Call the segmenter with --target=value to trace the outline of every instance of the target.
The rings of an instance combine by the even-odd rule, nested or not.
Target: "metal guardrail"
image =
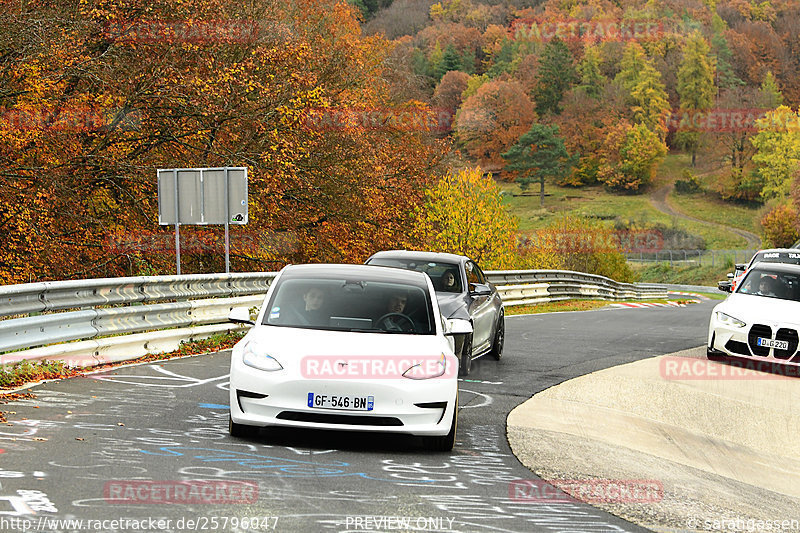
[[[615,300],[632,299],[661,299],[667,297],[667,288],[662,285],[621,283],[601,276],[571,271],[545,270],[533,271],[492,271],[486,272],[487,279],[496,285],[506,306],[533,304],[584,298]]]
[[[26,360],[65,360],[70,366],[89,366],[135,358],[145,354],[175,349],[180,341],[243,328],[227,322],[227,317],[233,308],[259,306],[276,273],[253,273],[115,278],[36,283],[0,287],[0,317],[11,317],[0,321],[0,365]],[[534,271],[491,271],[486,273],[489,280],[497,286],[505,305],[520,305],[580,298],[607,299],[611,300],[667,298],[666,286],[620,283],[601,276],[569,271],[538,270]]]
[[[262,273],[200,274],[195,275],[112,278],[33,283],[0,287],[0,317],[40,312],[121,304],[148,303],[170,300],[183,300],[193,298],[229,297],[264,293],[277,273]]]

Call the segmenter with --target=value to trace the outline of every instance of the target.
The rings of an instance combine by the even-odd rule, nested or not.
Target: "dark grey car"
[[[427,273],[433,283],[441,313],[447,319],[453,318],[469,320],[473,328],[473,333],[456,339],[456,354],[460,357],[460,375],[469,375],[472,360],[487,354],[498,360],[502,357],[504,338],[504,310],[502,301],[494,285],[490,283],[478,265],[468,257],[454,254],[414,251],[393,250],[379,252],[368,258],[367,264],[414,270]]]

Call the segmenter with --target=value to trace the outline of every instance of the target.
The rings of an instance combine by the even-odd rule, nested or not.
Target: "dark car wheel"
[[[501,360],[504,344],[504,311],[501,311],[495,333],[494,339],[490,353],[490,355],[496,360]]]
[[[229,415],[229,434],[234,437],[245,437],[254,435],[258,430],[258,428],[251,426],[240,424],[233,422],[232,418]]]
[[[434,436],[425,438],[425,447],[430,450],[435,451],[440,451],[444,452],[451,451],[454,447],[457,428],[458,410],[458,395],[456,397],[453,416],[449,433],[443,436]]]
[[[459,375],[464,376],[468,376],[470,372],[472,364],[472,334],[467,334],[464,339],[460,358]]]

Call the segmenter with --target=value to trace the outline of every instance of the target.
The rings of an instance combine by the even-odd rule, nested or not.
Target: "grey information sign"
[[[226,274],[230,268],[230,251],[229,224],[245,225],[248,221],[248,176],[246,167],[225,167],[221,168],[200,168],[158,169],[158,189],[159,225],[176,225],[176,252],[177,274],[181,275],[180,254],[180,225],[202,225],[221,224],[225,226],[225,256]]]
[[[159,225],[171,225],[176,223],[176,217],[180,224],[191,225],[222,224],[248,224],[248,176],[246,167],[229,167],[225,168],[158,169],[158,180]]]

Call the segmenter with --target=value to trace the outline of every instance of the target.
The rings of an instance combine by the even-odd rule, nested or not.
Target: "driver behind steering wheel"
[[[405,314],[405,310],[408,299],[408,295],[404,292],[396,292],[390,295],[385,308],[385,312],[379,320],[378,326],[387,331],[413,332],[416,329],[412,319]]]

